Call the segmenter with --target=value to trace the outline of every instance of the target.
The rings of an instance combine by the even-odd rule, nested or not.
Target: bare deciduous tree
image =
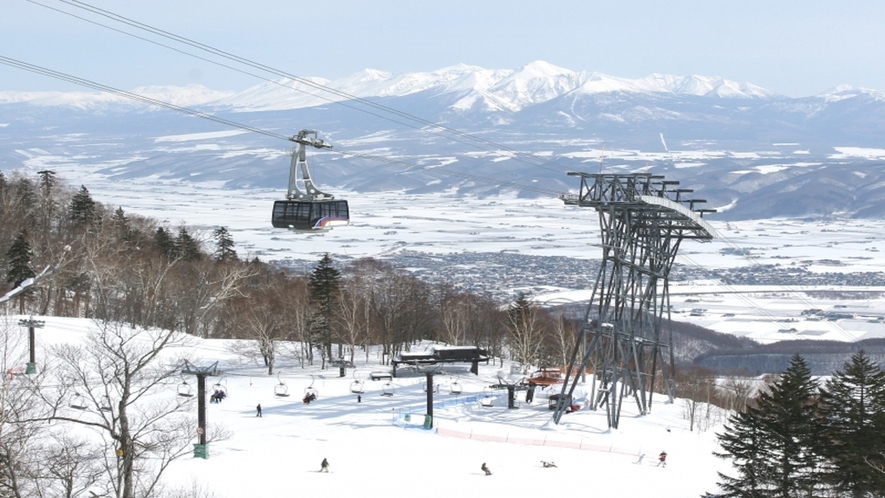
[[[507,325],[510,335],[511,357],[520,363],[524,369],[524,373],[528,373],[527,369],[533,364],[538,357],[538,353],[541,347],[541,341],[543,334],[540,312],[538,308],[529,302],[525,296],[520,295],[507,311]]]
[[[262,289],[253,289],[250,294],[241,300],[240,310],[236,317],[238,336],[246,339],[232,343],[232,351],[252,359],[261,359],[266,367],[268,375],[272,375],[281,343],[291,339],[291,330],[286,321],[286,315],[281,312],[281,300],[276,287],[266,287]]]
[[[53,351],[59,362],[56,378],[58,392],[44,392],[43,399],[53,410],[48,420],[77,424],[96,430],[102,438],[106,491],[118,498],[133,498],[151,495],[158,484],[162,473],[173,460],[189,453],[193,434],[193,416],[184,411],[186,400],[171,393],[168,386],[171,380],[179,375],[163,356],[169,348],[186,346],[188,337],[174,331],[157,329],[131,328],[119,322],[99,322],[83,345],[59,345]],[[181,364],[176,359],[171,364]]]
[[[701,429],[699,410],[703,407],[712,407],[715,390],[715,377],[711,371],[696,367],[678,371],[676,380],[679,387],[679,395],[683,400],[685,417],[689,420],[689,430]]]
[[[337,299],[338,305],[336,317],[338,324],[336,328],[340,335],[340,342],[348,345],[349,352],[349,360],[353,363],[356,345],[364,344],[367,334],[367,323],[365,319],[367,312],[367,303],[364,284],[358,273],[344,279],[339,289],[339,295]]]
[[[472,299],[471,296],[455,292],[448,286],[441,290],[441,295],[439,298],[439,305],[440,320],[442,327],[442,340],[449,345],[465,345],[467,342],[467,336],[472,316],[473,308],[471,304]]]
[[[578,332],[577,326],[574,321],[570,321],[565,315],[561,314],[552,321],[551,330],[552,353],[551,357],[555,359],[555,366],[563,367],[569,364],[570,356],[577,340]]]

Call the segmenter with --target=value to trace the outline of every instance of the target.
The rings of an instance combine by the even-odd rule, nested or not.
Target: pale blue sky
[[[847,2],[779,0],[714,1],[710,0],[575,1],[473,0],[420,1],[414,0],[116,0],[88,0],[89,4],[301,76],[341,77],[368,67],[397,73],[434,70],[461,62],[488,68],[513,69],[539,59],[576,71],[585,70],[634,79],[653,73],[717,76],[753,84],[793,97],[818,94],[842,83],[885,91],[885,2],[874,0]],[[257,80],[126,37],[23,0],[3,0],[0,21],[0,54],[127,90],[140,85],[200,83],[216,90],[239,90],[255,84]],[[71,85],[0,65],[0,90],[74,89]],[[56,0],[35,1],[113,24]]]

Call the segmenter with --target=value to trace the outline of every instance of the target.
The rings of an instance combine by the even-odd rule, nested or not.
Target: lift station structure
[[[623,399],[633,398],[642,416],[650,412],[656,382],[673,402],[675,394],[672,334],[663,335],[664,316],[669,320],[668,278],[682,239],[711,241],[714,231],[702,216],[716,210],[695,208],[707,201],[687,197],[693,190],[678,188],[679,181],[665,181],[663,176],[646,173],[616,174],[593,174],[569,172],[581,179],[580,193],[561,196],[566,205],[594,208],[599,216],[602,252],[600,268],[582,326],[571,354],[569,367],[566,372],[560,399],[570,399],[589,363],[593,367],[594,379],[588,399],[591,410],[606,408],[608,427],[618,428]],[[569,407],[561,401],[555,409],[554,420],[557,425]]]

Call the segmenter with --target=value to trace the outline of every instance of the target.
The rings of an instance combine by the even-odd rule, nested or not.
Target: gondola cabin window
[[[294,230],[322,230],[336,226],[347,225],[349,221],[349,210],[347,202],[343,200],[327,201],[301,201],[282,200],[274,202],[272,225],[276,228],[286,228]]]

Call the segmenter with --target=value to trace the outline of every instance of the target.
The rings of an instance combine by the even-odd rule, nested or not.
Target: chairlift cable
[[[14,59],[0,55],[0,64],[18,68],[46,76],[127,98],[147,104],[175,111],[216,122],[217,123],[287,141],[292,141],[292,137],[254,127],[185,107],[180,106],[134,93],[118,89],[89,80]],[[432,171],[473,180],[497,186],[506,185],[553,195],[560,195],[564,193],[548,189],[523,185],[513,182],[503,182],[499,180],[449,170],[442,167],[434,167]],[[410,168],[430,171],[425,167],[415,164],[393,159],[350,151],[332,149],[348,155],[356,156],[379,162],[402,165]]]
[[[233,61],[279,76],[287,78],[320,91],[330,93],[336,96],[422,124],[420,126],[412,125],[386,117],[346,103],[321,96],[244,71],[120,30],[105,25],[43,4],[33,0],[27,1],[118,32],[224,67],[246,74],[337,104],[412,128],[430,133],[439,134],[436,130],[440,130],[450,135],[443,135],[450,140],[488,150],[487,146],[512,153],[519,158],[529,159],[530,161],[515,159],[528,164],[561,174],[561,168],[556,169],[544,166],[553,162],[471,134],[365,99],[274,68],[193,40],[131,19],[77,0],[58,0],[61,2],[153,34],[167,38]],[[469,141],[460,140],[453,137],[459,137]]]

